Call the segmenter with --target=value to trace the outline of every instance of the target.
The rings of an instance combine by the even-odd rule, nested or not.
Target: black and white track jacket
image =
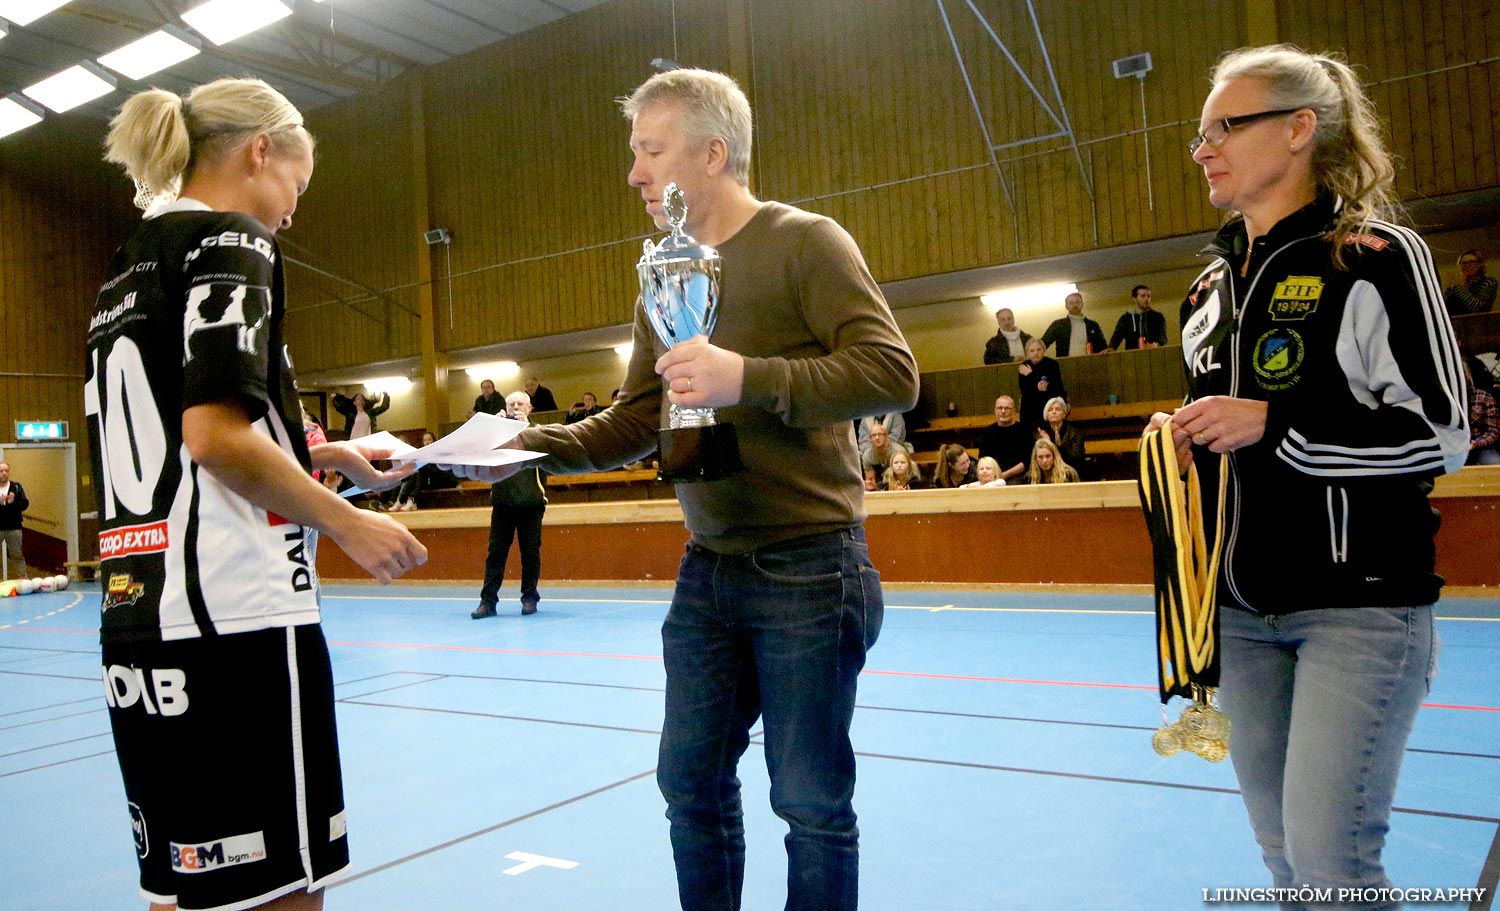
[[[1182,308],[1182,342],[1192,398],[1225,395],[1268,402],[1267,429],[1261,441],[1231,454],[1226,462],[1228,491],[1219,601],[1270,614],[1325,607],[1410,606],[1435,602],[1443,579],[1434,572],[1437,515],[1427,501],[1433,478],[1463,466],[1469,434],[1458,350],[1429,249],[1412,230],[1374,221],[1344,249],[1345,271],[1332,266],[1329,232],[1335,213],[1333,201],[1322,199],[1285,218],[1253,244],[1245,276],[1238,275],[1249,242],[1242,221],[1227,225],[1204,252],[1215,259],[1196,279]],[[1218,488],[1218,458],[1200,446],[1194,453],[1202,477],[1209,538]]]

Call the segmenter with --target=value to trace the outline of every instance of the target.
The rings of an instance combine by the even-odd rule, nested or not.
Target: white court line
[[[82,602],[85,592],[75,592],[73,601],[64,607],[43,614],[39,614],[29,618],[17,621],[13,624],[0,625],[0,630],[5,630],[17,626],[23,625],[62,613],[75,607]]]

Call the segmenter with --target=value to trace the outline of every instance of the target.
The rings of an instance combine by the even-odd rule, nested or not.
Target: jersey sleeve
[[[243,403],[254,420],[266,412],[272,393],[267,387],[273,301],[279,253],[273,238],[261,225],[248,217],[232,214],[217,222],[185,252],[182,267],[184,295],[183,335],[183,409],[210,402],[234,400]]]

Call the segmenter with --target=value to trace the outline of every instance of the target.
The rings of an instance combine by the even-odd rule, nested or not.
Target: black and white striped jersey
[[[183,441],[182,412],[193,405],[230,400],[242,402],[257,432],[267,435],[304,468],[309,465],[293,371],[280,334],[284,312],[282,261],[273,235],[248,215],[211,211],[195,200],[183,199],[143,223],[111,260],[111,277],[100,290],[87,338],[85,399],[100,527],[99,542],[103,586],[101,636],[104,641],[172,640],[318,622],[316,573],[306,564],[305,529],[249,504],[194,463]]]
[[[1422,239],[1409,229],[1378,221],[1346,239],[1344,270],[1332,266],[1329,232],[1335,216],[1333,200],[1321,199],[1284,219],[1250,247],[1242,222],[1228,224],[1206,251],[1216,258],[1194,283],[1182,308],[1182,345],[1193,399],[1218,394],[1268,402],[1263,439],[1230,455],[1225,549],[1221,590],[1244,607],[1270,613],[1315,607],[1419,605],[1435,602],[1443,579],[1434,573],[1436,517],[1426,498],[1434,477],[1463,466],[1468,444],[1467,414],[1458,351],[1430,253]],[[1205,502],[1216,496],[1218,460],[1200,447],[1196,460],[1205,479]],[[1237,274],[1249,253],[1246,275]]]

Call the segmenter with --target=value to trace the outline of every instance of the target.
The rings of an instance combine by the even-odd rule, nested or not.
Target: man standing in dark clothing
[[[1168,341],[1165,316],[1151,307],[1152,291],[1147,285],[1137,285],[1132,290],[1131,295],[1136,307],[1120,316],[1110,340],[1110,349],[1118,351],[1163,346]]]
[[[1019,361],[1024,357],[1025,345],[1033,336],[1017,328],[1013,311],[1009,308],[1001,308],[996,311],[997,331],[996,335],[987,341],[982,362],[987,365]]]
[[[30,506],[21,483],[10,480],[10,465],[6,462],[0,462],[0,541],[4,542],[7,555],[7,578],[21,578],[29,576],[22,551],[22,519],[24,511]]]
[[[1049,325],[1042,338],[1044,346],[1055,346],[1056,357],[1064,357],[1100,353],[1107,349],[1106,341],[1101,328],[1097,322],[1083,315],[1083,296],[1075,291],[1065,297],[1067,316],[1060,318]]]
[[[1009,484],[1019,477],[1024,481],[1032,444],[1031,430],[1022,425],[1013,398],[1008,395],[1001,395],[995,401],[996,423],[985,428],[980,436],[979,457],[993,457],[1000,468],[1000,477]]]
[[[513,539],[519,541],[522,571],[521,592],[522,616],[537,613],[542,521],[547,501],[541,470],[527,466],[523,470],[491,485],[490,497],[492,508],[489,542],[485,565],[485,574],[479,605],[471,614],[473,620],[496,616],[498,595]],[[528,393],[517,391],[506,397],[507,412],[511,418],[526,421],[532,410]]]

